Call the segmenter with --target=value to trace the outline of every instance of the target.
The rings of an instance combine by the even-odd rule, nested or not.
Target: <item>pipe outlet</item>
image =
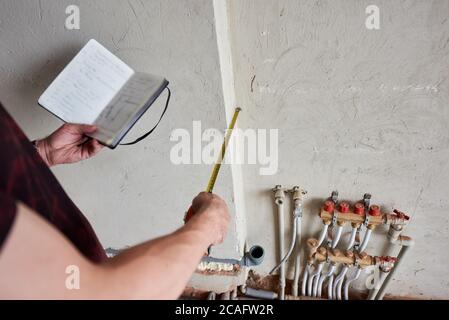
[[[253,266],[257,266],[261,264],[263,262],[265,254],[263,247],[256,245],[252,247],[251,247],[249,251],[245,254],[243,259],[244,263],[244,265],[248,267]]]

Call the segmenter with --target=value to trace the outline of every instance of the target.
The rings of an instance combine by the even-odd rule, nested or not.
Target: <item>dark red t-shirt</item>
[[[16,203],[20,201],[32,209],[66,236],[78,249],[81,253],[93,262],[100,262],[106,259],[105,252],[88,221],[67,195],[57,180],[23,132],[0,104],[0,251],[14,222],[16,211]]]

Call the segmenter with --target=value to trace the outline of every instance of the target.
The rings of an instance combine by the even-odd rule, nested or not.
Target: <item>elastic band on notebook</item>
[[[171,92],[169,88],[167,87],[166,87],[168,94],[164,110],[163,111],[159,120],[155,126],[148,132],[142,136],[138,138],[134,141],[127,143],[123,143],[118,145],[125,146],[133,145],[141,141],[146,138],[151,134],[153,133],[153,132],[157,127],[160,123],[166,112],[167,111],[171,96]]]

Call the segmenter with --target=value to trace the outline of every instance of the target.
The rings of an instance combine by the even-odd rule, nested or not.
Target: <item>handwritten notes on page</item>
[[[122,129],[142,108],[150,99],[155,93],[161,84],[161,80],[148,74],[136,73],[124,86],[123,88],[99,116],[95,123],[100,129],[105,129],[111,132],[116,133]]]
[[[39,103],[44,107],[64,121],[72,123],[93,124],[98,117],[107,106],[135,73],[134,71],[95,40],[90,40],[86,45],[75,57],[58,76],[40,98]]]

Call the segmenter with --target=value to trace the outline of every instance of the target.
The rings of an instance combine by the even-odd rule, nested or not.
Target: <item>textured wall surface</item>
[[[449,240],[448,194],[449,190],[449,94],[449,1],[341,1],[231,0],[230,6],[237,102],[245,109],[240,122],[241,126],[257,128],[279,128],[279,170],[276,176],[259,176],[257,165],[244,167],[244,178],[249,242],[260,242],[267,248],[267,259],[258,272],[268,272],[276,260],[275,223],[271,188],[278,184],[290,186],[298,184],[309,191],[303,226],[303,239],[317,234],[321,224],[317,216],[319,203],[336,188],[343,199],[359,200],[366,191],[372,193],[374,202],[381,204],[385,209],[399,208],[411,215],[412,221],[405,231],[416,239],[416,247],[401,267],[390,288],[391,293],[449,297],[449,252],[444,248]],[[380,9],[380,30],[370,31],[365,28],[365,8],[374,2]],[[383,253],[385,228],[379,228],[367,252]],[[363,288],[364,284],[359,280],[358,287]]]
[[[372,193],[374,202],[381,204],[385,209],[398,208],[410,214],[413,220],[405,232],[416,239],[416,246],[391,284],[390,291],[395,294],[449,297],[449,252],[445,249],[449,238],[448,196],[449,166],[449,93],[449,1],[374,1],[380,9],[381,30],[371,31],[365,28],[365,9],[372,1],[229,0],[228,13],[219,0],[215,1],[217,24],[221,22],[217,48],[212,1],[112,0],[83,1],[21,0],[0,0],[0,99],[25,131],[32,138],[43,136],[59,126],[60,122],[36,105],[37,98],[61,69],[90,38],[95,38],[136,69],[163,75],[170,80],[174,95],[171,106],[164,121],[152,137],[136,146],[104,152],[95,158],[77,165],[57,167],[54,171],[70,195],[89,218],[105,246],[123,247],[170,232],[181,225],[183,214],[193,196],[205,186],[210,170],[209,166],[173,166],[169,160],[171,130],[178,128],[191,130],[192,120],[202,120],[204,126],[225,129],[227,116],[234,102],[245,108],[238,123],[243,128],[279,128],[279,172],[273,176],[259,176],[259,166],[242,165],[243,181],[232,181],[230,167],[224,167],[217,190],[230,204],[232,212],[235,207],[232,186],[244,187],[244,203],[238,203],[240,214],[246,212],[248,244],[262,244],[266,250],[266,262],[255,270],[265,275],[277,261],[276,222],[270,189],[277,184],[288,186],[299,185],[309,191],[304,213],[303,240],[318,233],[321,223],[316,214],[321,201],[337,188],[344,199],[357,200],[366,192]],[[246,226],[234,224],[226,243],[215,250],[217,255],[237,257],[241,240],[235,233]],[[78,4],[81,10],[81,31],[69,31],[64,28],[65,9],[68,4]],[[139,123],[129,136],[137,136],[155,123],[163,104],[162,98]],[[378,255],[385,252],[384,228],[379,228],[367,251]],[[195,277],[198,286],[219,289],[229,285],[229,280]],[[221,77],[226,81],[223,96]],[[363,279],[355,285],[364,289]],[[228,35],[232,41],[224,44]]]
[[[175,143],[169,140],[172,129],[184,128],[192,132],[192,120],[202,120],[203,129],[210,127],[225,130],[226,123],[215,29],[213,5],[211,1],[180,1],[98,0],[94,1],[14,0],[0,0],[0,99],[30,138],[42,137],[61,125],[59,121],[37,105],[37,99],[57,74],[90,38],[96,39],[136,70],[162,75],[171,81],[172,99],[167,115],[151,137],[135,146],[119,148],[113,151],[106,150],[95,158],[76,165],[58,167],[53,170],[68,193],[90,220],[104,246],[123,247],[168,233],[181,226],[184,213],[195,195],[205,189],[212,167],[207,165],[174,166],[170,161],[170,149]],[[147,113],[128,136],[135,137],[151,128],[159,117],[165,102],[165,94]],[[238,246],[235,222],[233,222],[227,242],[211,251],[215,257],[238,258],[242,249]],[[231,173],[229,166],[224,166],[215,191],[226,199],[234,214]],[[72,3],[80,7],[81,30],[65,30],[65,8]],[[210,277],[205,279],[210,287],[214,284]],[[195,282],[202,283],[202,279],[196,275]]]

